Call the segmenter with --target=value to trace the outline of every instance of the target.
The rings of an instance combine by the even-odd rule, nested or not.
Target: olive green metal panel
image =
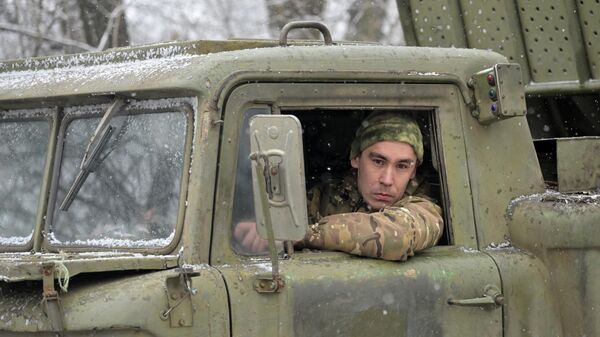
[[[172,326],[169,319],[161,319],[161,314],[169,308],[166,286],[167,279],[178,275],[172,271],[131,274],[126,277],[118,274],[106,275],[94,278],[74,276],[69,283],[68,292],[59,291],[60,301],[66,336],[219,336],[229,336],[229,316],[226,290],[222,277],[216,270],[204,265],[199,265],[194,269],[201,274],[191,278],[191,287],[197,291],[184,300],[193,305],[193,326]],[[52,325],[43,309],[41,282],[24,282],[15,284],[0,282],[0,322],[2,329],[0,336],[13,336],[19,332],[27,336],[37,336],[37,333],[47,333],[53,337],[58,334],[50,334]]]
[[[463,21],[461,15],[461,11],[458,0],[425,1],[413,0],[410,3],[414,28],[417,37],[418,45],[422,46],[441,47],[467,47],[467,41],[464,32]]]
[[[587,51],[591,75],[595,79],[600,79],[600,21],[598,16],[600,15],[600,2],[595,0],[582,0],[576,1],[577,5],[577,10],[580,21],[580,26],[582,31],[584,44]]]
[[[216,172],[219,161],[217,149],[221,127],[221,117],[210,100],[199,98],[198,113],[195,117],[195,125],[189,176],[187,202],[182,235],[183,241],[183,255],[185,263],[208,263],[210,254],[210,247],[212,228],[211,224],[213,219]]]
[[[505,60],[501,55],[488,51],[447,48],[442,49],[399,47],[370,45],[366,46],[322,46],[283,48],[261,48],[207,55],[186,55],[112,64],[102,64],[93,67],[94,76],[90,76],[90,69],[75,61],[73,67],[34,71],[0,72],[0,100],[4,106],[33,104],[30,100],[43,98],[43,103],[55,105],[57,100],[75,101],[79,97],[78,104],[82,104],[81,96],[91,101],[90,95],[118,93],[125,95],[130,94],[138,98],[151,97],[156,98],[174,96],[173,92],[185,96],[212,94],[221,89],[220,82],[234,73],[253,71],[268,71],[273,72],[295,70],[296,79],[301,80],[304,72],[326,72],[344,74],[348,80],[353,80],[352,72],[366,72],[411,73],[413,78],[419,75],[429,75],[429,81],[448,81],[448,74],[465,81],[475,72]],[[105,54],[96,54],[88,56],[96,62],[102,62]]]
[[[469,48],[487,49],[495,51],[506,56],[511,63],[516,62],[520,64],[523,71],[523,79],[527,84],[529,81],[529,67],[520,27],[521,27],[517,9],[513,1],[496,0],[488,1],[479,1],[477,5],[473,5],[473,0],[461,0],[462,14],[464,20],[465,30]]]
[[[49,196],[53,165],[47,165],[44,175],[41,190],[36,223],[34,233],[34,243],[33,250],[38,252],[43,242],[41,232],[43,231],[45,220],[45,216],[47,208],[47,203]],[[57,141],[60,125],[57,114],[52,121],[51,137],[48,146],[48,152],[46,162],[51,164],[54,160],[55,154],[55,148],[57,144]]]
[[[570,1],[555,0],[541,1],[518,0],[519,12],[522,25],[524,40],[527,47],[527,53],[531,70],[531,77],[534,82],[547,82],[571,80],[577,80],[579,71],[578,64],[587,65],[586,55],[582,53],[584,49],[579,33],[577,22],[575,3]],[[584,80],[588,78],[580,78]]]
[[[400,24],[401,24],[405,42],[409,46],[414,46],[418,45],[416,35],[412,21],[412,15],[411,11],[410,0],[395,0],[398,7]]]
[[[555,294],[547,281],[550,275],[542,260],[533,255],[509,246],[504,248],[494,248],[485,250],[494,260],[499,269],[502,280],[502,286],[504,298],[504,336],[564,336]]]
[[[544,192],[545,188],[542,175],[531,138],[529,128],[525,117],[516,117],[497,122],[486,126],[482,125],[473,117],[468,114],[463,117],[465,141],[471,185],[478,239],[480,247],[484,247],[492,243],[498,243],[506,240],[508,233],[505,216],[505,210],[511,200],[522,195]]]
[[[583,137],[579,138],[566,138],[556,139],[558,189],[562,192],[570,192],[600,189],[600,137]]]
[[[514,244],[532,252],[544,262],[550,273],[548,280],[559,306],[561,319],[564,330],[569,336],[596,336],[600,334],[600,323],[595,312],[600,306],[600,272],[597,267],[600,256],[600,206],[597,195],[570,195],[555,193],[548,193],[525,198],[511,207],[509,226],[511,237]]]
[[[172,268],[177,266],[178,257],[174,255],[166,255],[146,256],[130,253],[105,252],[103,253],[78,255],[80,254],[48,254],[24,255],[16,253],[4,253],[0,255],[0,279],[4,281],[13,282],[32,280],[41,280],[43,276],[41,270],[43,265],[48,263],[59,264],[66,268],[68,276],[74,276],[81,273],[115,271],[126,270],[156,270]]]
[[[596,312],[600,304],[600,269],[597,264],[600,259],[600,251],[597,245],[595,249],[582,250],[578,249],[560,249],[548,250],[545,261],[552,273],[551,283],[557,300],[561,305],[560,311],[566,335],[581,336],[598,336],[600,332],[600,321]],[[600,218],[595,224],[600,225]]]
[[[453,247],[436,247],[420,253],[403,263],[350,256],[343,253],[321,252],[314,253],[304,252],[296,253],[288,260],[281,261],[280,270],[286,285],[280,293],[262,294],[255,291],[253,285],[257,275],[270,273],[270,264],[267,260],[253,261],[240,265],[217,266],[223,274],[229,290],[231,307],[233,336],[287,336],[291,337],[344,336],[502,336],[502,307],[495,305],[458,306],[447,304],[450,298],[458,300],[482,297],[484,288],[488,285],[500,286],[500,279],[495,264],[487,255],[477,251]]]
[[[598,200],[598,195],[592,195],[562,194],[554,192],[540,195],[535,195],[527,199],[518,202],[513,208],[509,227],[512,238],[522,246],[536,252],[542,249],[597,249],[600,245],[600,204]]]
[[[407,33],[406,40],[408,45],[429,46],[452,46],[451,40],[464,41],[463,47],[493,50],[507,56],[508,61],[521,63],[527,93],[585,92],[596,91],[600,88],[600,21],[596,18],[600,12],[600,3],[595,0],[581,0],[575,1],[553,0],[538,1],[526,0],[458,0],[454,1],[416,0],[397,0],[400,16]],[[456,14],[462,21],[458,24],[446,24],[449,22],[456,23]]]

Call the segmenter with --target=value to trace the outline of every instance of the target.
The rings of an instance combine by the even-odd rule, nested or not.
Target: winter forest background
[[[277,38],[281,27],[287,22],[295,20],[314,20],[324,22],[331,31],[334,40],[370,41],[403,46],[404,41],[395,0],[148,0],[0,0],[0,59],[10,59],[103,50],[114,47],[180,40],[195,40],[202,39],[219,40],[233,38]],[[289,37],[314,37],[310,31],[300,31]]]

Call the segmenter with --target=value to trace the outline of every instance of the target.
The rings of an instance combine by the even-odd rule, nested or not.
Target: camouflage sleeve
[[[374,213],[343,213],[324,217],[316,224],[309,226],[309,230],[303,242],[305,246],[312,248],[344,251],[352,254],[388,260],[405,260],[416,252],[435,245],[442,234],[443,224],[440,207],[421,197],[406,197],[397,204]]]

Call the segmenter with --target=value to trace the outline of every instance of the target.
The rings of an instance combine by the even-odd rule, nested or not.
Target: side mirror
[[[295,116],[289,115],[256,115],[250,121],[250,135],[253,187],[253,193],[258,232],[261,237],[268,238],[268,233],[271,229],[275,240],[299,240],[304,237],[307,229],[307,222],[306,195],[301,124]]]

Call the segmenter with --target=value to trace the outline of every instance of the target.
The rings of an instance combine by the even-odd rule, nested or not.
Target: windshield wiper
[[[108,124],[112,118],[126,102],[123,98],[116,98],[115,100],[107,110],[101,120],[98,126],[89,141],[82,160],[79,171],[74,181],[71,185],[59,208],[62,211],[67,211],[87,178],[90,172],[93,172],[105,157],[101,158],[100,155],[106,145],[114,132],[114,127]]]

